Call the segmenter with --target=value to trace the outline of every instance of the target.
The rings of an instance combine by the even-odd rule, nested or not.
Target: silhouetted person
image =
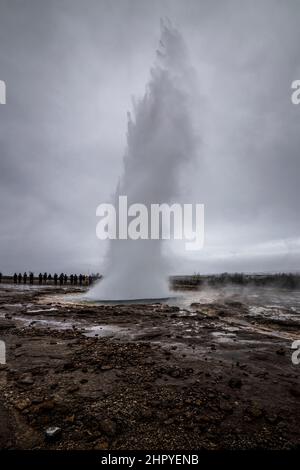
[[[33,285],[34,278],[34,274],[31,272],[30,271],[29,280],[31,285]]]
[[[2,281],[2,273],[0,271],[0,284]]]
[[[70,276],[70,282],[72,286],[74,282],[74,276],[72,273]]]
[[[79,285],[82,286],[83,277],[81,273],[79,276]]]
[[[55,273],[54,276],[54,284],[57,285],[58,277],[57,273]]]
[[[66,273],[64,276],[64,284],[67,284],[68,280],[68,277]]]
[[[23,279],[23,283],[26,284],[27,282],[27,274],[28,273],[24,272]]]
[[[14,273],[13,280],[15,284],[17,284],[18,278],[17,273]]]
[[[60,285],[63,285],[64,278],[64,274],[62,272],[59,277],[59,281]]]
[[[18,283],[21,284],[22,280],[22,275],[23,274],[19,273],[18,278]]]
[[[76,273],[74,276],[74,285],[77,285],[78,279],[78,277]]]
[[[42,283],[43,277],[42,273],[39,273],[39,277],[38,275],[39,281],[39,285],[43,284]]]
[[[47,282],[47,273],[45,272],[43,276],[44,284],[48,283]]]
[[[48,274],[47,280],[49,284],[50,283],[51,283],[52,278],[51,274]]]

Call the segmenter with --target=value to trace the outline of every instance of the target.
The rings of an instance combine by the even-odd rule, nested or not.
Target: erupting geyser
[[[172,203],[179,192],[179,179],[180,171],[195,155],[196,141],[190,111],[193,100],[192,82],[193,72],[188,63],[185,45],[181,35],[171,24],[161,23],[161,36],[154,66],[151,70],[151,76],[143,98],[134,102],[134,118],[128,113],[127,149],[124,158],[124,171],[117,188],[115,196],[116,201],[120,195],[126,195],[129,204],[138,203],[148,205],[153,204]],[[168,297],[169,293],[168,282],[168,264],[161,252],[162,240],[118,240],[110,240],[104,279],[88,292],[87,297],[92,300],[124,300]]]

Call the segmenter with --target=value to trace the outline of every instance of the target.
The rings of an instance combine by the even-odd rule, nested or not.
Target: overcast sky
[[[159,38],[159,20],[166,15],[179,28],[187,44],[192,62],[197,71],[199,102],[197,129],[201,141],[193,167],[182,173],[184,202],[194,201],[205,204],[205,246],[201,252],[186,254],[180,244],[172,243],[166,248],[173,253],[173,273],[233,271],[278,271],[300,270],[300,221],[299,216],[300,184],[300,106],[291,104],[291,82],[300,78],[300,2],[296,0],[217,0],[0,0],[0,79],[5,80],[7,88],[7,105],[0,105],[0,271],[7,273],[18,271],[101,271],[107,244],[96,239],[96,207],[102,202],[109,202],[122,170],[122,160],[126,143],[126,112],[131,109],[132,96],[143,95]]]

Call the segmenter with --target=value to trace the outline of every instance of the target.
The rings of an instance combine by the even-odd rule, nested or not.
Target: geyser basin
[[[164,297],[162,298],[154,298],[122,299],[115,299],[117,300],[105,299],[91,300],[82,298],[84,299],[82,300],[90,304],[109,304],[113,305],[124,304],[153,304],[166,303],[171,300],[175,300],[175,297]]]

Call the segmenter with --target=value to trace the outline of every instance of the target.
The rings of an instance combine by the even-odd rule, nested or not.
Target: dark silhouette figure
[[[2,281],[2,273],[0,271],[0,284]]]
[[[43,284],[42,283],[43,277],[42,273],[39,273],[39,277],[38,275],[39,281],[39,285]]]
[[[72,286],[74,283],[74,276],[72,273],[70,276],[70,282]]]
[[[13,280],[15,284],[17,284],[18,278],[17,273],[14,273]]]
[[[60,285],[63,285],[64,278],[64,274],[62,272],[59,277],[59,281]]]
[[[79,285],[82,286],[83,277],[81,273],[80,272],[79,279]]]
[[[51,274],[48,274],[47,280],[50,284],[51,282],[52,278]]]
[[[26,284],[27,282],[27,277],[28,277],[26,272],[24,272],[23,279],[23,283]]]
[[[34,279],[34,274],[31,272],[30,271],[29,280],[31,285],[33,285]]]
[[[66,273],[64,276],[64,284],[67,284],[68,280],[68,277]]]
[[[58,277],[57,273],[55,273],[54,276],[54,284],[57,285]]]
[[[47,282],[47,273],[45,272],[43,276],[44,284],[48,283]]]
[[[18,283],[21,284],[22,280],[22,275],[23,274],[19,273],[18,278]]]
[[[74,285],[77,285],[78,281],[78,277],[76,273],[74,276]]]

